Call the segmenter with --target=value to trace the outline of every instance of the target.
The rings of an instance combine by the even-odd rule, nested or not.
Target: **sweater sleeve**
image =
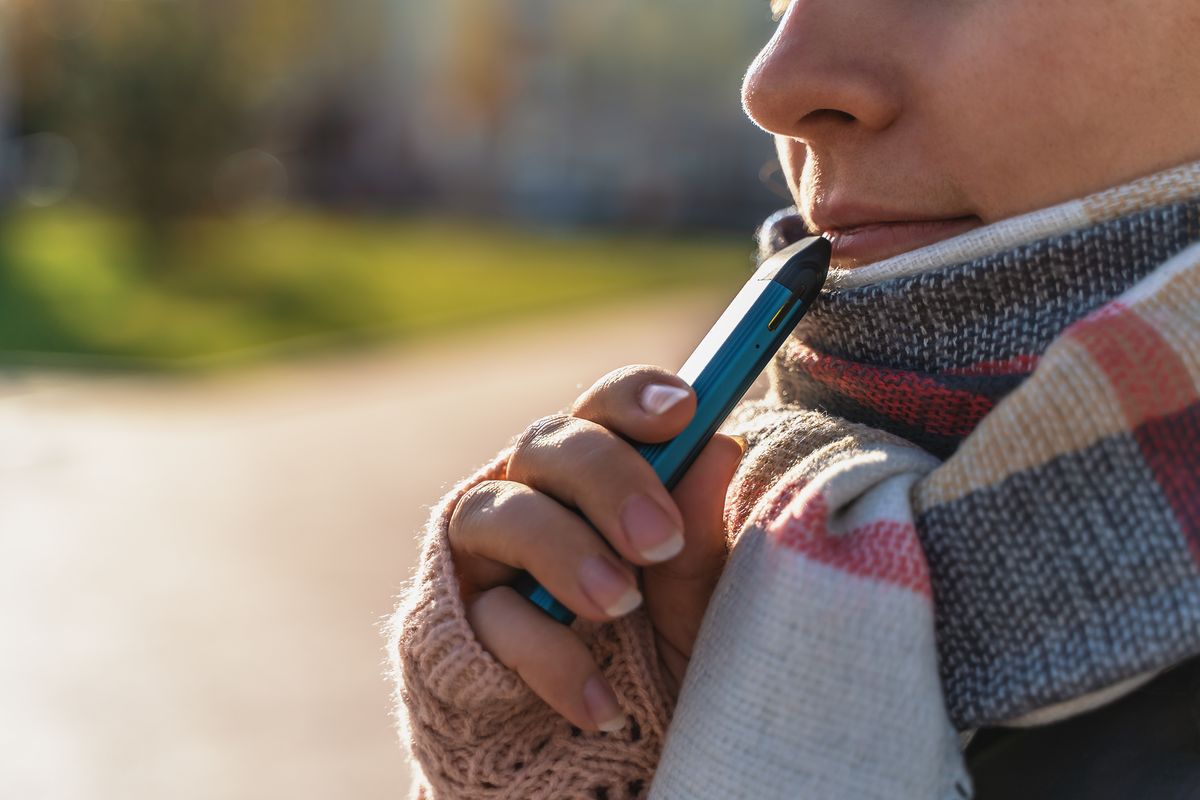
[[[644,797],[660,752],[673,701],[658,665],[652,630],[643,608],[609,624],[577,620],[572,626],[588,645],[631,721],[617,733],[580,731],[546,705],[514,672],[493,658],[479,643],[468,624],[448,543],[448,522],[459,499],[472,487],[486,480],[504,480],[511,449],[505,449],[437,502],[423,533],[422,550],[417,573],[402,591],[389,625],[389,653],[395,685],[397,727],[411,754],[414,783],[411,796],[425,800],[472,800],[476,798],[607,798],[611,800]]]

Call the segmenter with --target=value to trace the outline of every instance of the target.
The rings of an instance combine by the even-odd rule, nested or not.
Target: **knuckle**
[[[449,524],[450,535],[452,539],[461,538],[463,534],[479,527],[504,501],[505,494],[499,481],[488,480],[475,485],[465,492],[455,504]]]
[[[545,446],[549,441],[559,438],[572,424],[574,420],[571,416],[562,414],[551,414],[538,419],[525,428],[518,438],[514,446],[513,459],[527,459],[531,452],[537,448]]]
[[[578,470],[563,470],[566,465],[603,464],[611,457],[617,435],[602,425],[589,420],[567,415],[552,415],[536,421],[525,430],[515,445],[509,464],[509,480],[539,489],[555,485],[557,491],[568,491],[565,487],[577,484]]]

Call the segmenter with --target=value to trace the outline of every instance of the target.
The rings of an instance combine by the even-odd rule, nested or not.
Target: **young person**
[[[1200,791],[1200,751],[1190,658],[1200,652],[1200,255],[1200,12],[1190,0],[794,0],[745,78],[743,100],[751,120],[773,135],[796,205],[769,220],[760,233],[764,253],[814,231],[833,240],[835,269],[822,298],[773,362],[768,397],[743,403],[670,495],[625,440],[662,441],[682,429],[695,409],[692,391],[669,370],[635,365],[604,377],[563,414],[535,421],[490,463],[448,493],[429,520],[421,566],[394,616],[392,644],[403,732],[419,767],[417,796],[432,798],[984,797],[1184,797]],[[524,568],[581,617],[570,629],[551,621],[506,585]]]

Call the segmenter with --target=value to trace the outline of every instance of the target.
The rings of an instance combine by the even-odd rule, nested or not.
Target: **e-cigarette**
[[[698,399],[695,415],[684,431],[664,443],[636,445],[639,453],[649,462],[667,489],[671,491],[817,298],[825,280],[831,253],[830,241],[819,237],[809,237],[790,245],[767,259],[754,273],[676,374],[692,386]],[[576,617],[525,571],[511,585],[555,620],[569,625]]]

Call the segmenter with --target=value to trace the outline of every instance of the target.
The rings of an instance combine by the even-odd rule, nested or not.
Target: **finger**
[[[478,640],[497,660],[517,673],[533,692],[577,727],[589,730],[617,731],[625,725],[625,717],[611,689],[602,676],[589,650],[574,631],[552,620],[509,587],[501,586],[484,591],[468,605],[467,618]]]
[[[494,514],[497,507],[504,502],[506,491],[505,481],[487,480],[476,484],[460,497],[453,510],[448,525],[448,538],[452,559],[459,582],[462,597],[469,597],[494,586],[510,583],[517,577],[520,568],[501,559],[475,554],[469,544],[464,544],[464,528],[468,526],[479,527]]]
[[[631,365],[608,373],[579,397],[572,408],[572,415],[592,421],[637,442],[654,443],[665,441],[681,432],[694,415],[696,403],[695,393],[687,383],[669,370],[649,365]]]
[[[513,580],[516,568],[526,570],[559,601],[579,616],[600,622],[621,616],[636,608],[642,600],[633,571],[614,554],[599,534],[577,514],[525,484],[508,481],[487,481],[476,486],[459,501],[450,522],[449,535],[452,554],[466,596]]]
[[[687,542],[679,556],[667,562],[646,568],[643,590],[654,621],[661,634],[688,655],[712,592],[723,570],[727,555],[727,539],[724,523],[724,507],[728,487],[744,453],[744,441],[716,433],[672,492],[684,517]]]
[[[638,564],[656,563],[676,555],[683,546],[683,519],[673,500],[648,462],[628,443],[606,428],[587,420],[559,415],[537,421],[518,439],[508,464],[508,479],[529,485],[568,506],[579,509],[623,558]]]

